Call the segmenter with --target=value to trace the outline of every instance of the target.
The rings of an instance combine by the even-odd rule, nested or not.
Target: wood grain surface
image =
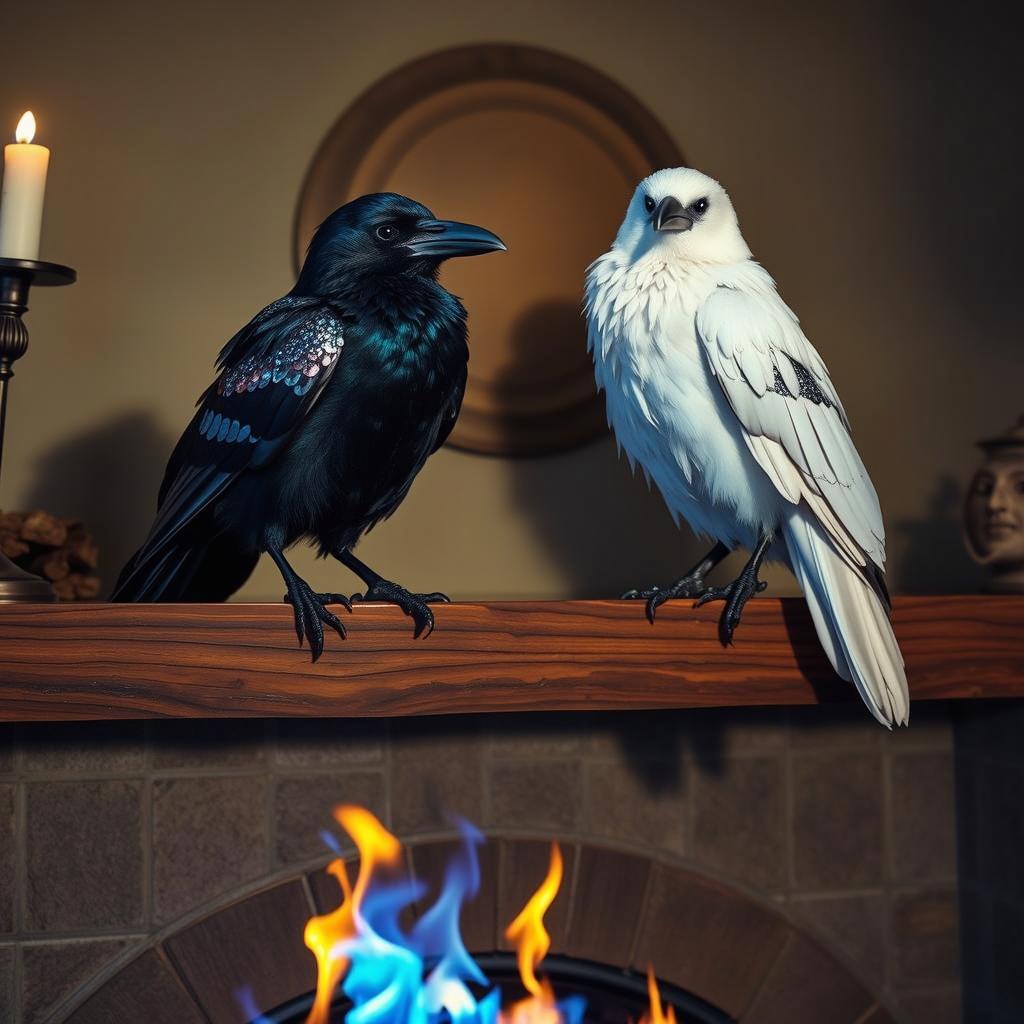
[[[350,633],[346,641],[329,634],[323,659],[312,665],[307,648],[297,648],[290,608],[282,604],[168,605],[0,605],[0,721],[184,717],[307,716],[392,716],[535,710],[611,710],[724,706],[791,705],[857,699],[852,687],[837,678],[824,658],[802,599],[757,599],[749,604],[732,648],[722,648],[716,637],[717,606],[694,610],[686,602],[664,606],[654,627],[645,622],[641,603],[616,601],[461,603],[437,607],[437,629],[429,638],[413,640],[411,622],[392,606],[364,605],[344,617]],[[899,597],[895,610],[896,632],[905,654],[913,699],[1024,696],[1024,598],[996,596]]]

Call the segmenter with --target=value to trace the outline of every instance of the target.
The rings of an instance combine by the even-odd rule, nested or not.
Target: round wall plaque
[[[470,373],[463,409],[448,443],[467,450],[499,455],[535,455],[566,449],[599,435],[606,430],[602,399],[596,394],[581,308],[585,268],[610,245],[636,183],[654,169],[684,162],[676,145],[651,112],[619,85],[592,68],[561,55],[529,47],[495,44],[456,48],[424,57],[387,75],[356,100],[331,129],[311,164],[300,198],[296,222],[296,257],[300,262],[316,225],[336,207],[358,195],[379,191],[397,191],[423,202],[439,217],[478,223],[500,234],[510,251],[481,258],[451,260],[442,269],[442,283],[463,299],[469,311]]]

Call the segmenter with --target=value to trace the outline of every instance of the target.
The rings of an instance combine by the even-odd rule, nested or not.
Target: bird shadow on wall
[[[143,541],[154,516],[157,490],[174,440],[159,428],[151,415],[140,410],[124,414],[80,432],[49,449],[38,460],[35,470],[35,482],[29,493],[27,508],[43,508],[56,514],[79,518],[98,543],[103,594],[109,593],[123,564]]]
[[[919,518],[899,520],[895,525],[895,532],[900,538],[902,551],[899,563],[900,589],[909,593],[936,593],[975,592],[980,589],[982,570],[971,562],[965,550],[962,524],[963,490],[959,482],[949,474],[943,474],[937,480],[928,499],[926,514]]]
[[[508,460],[508,499],[511,510],[526,517],[538,545],[564,581],[563,599],[617,598],[627,589],[665,583],[679,577],[703,554],[706,547],[685,527],[677,528],[660,496],[648,487],[641,473],[631,474],[627,460],[619,454],[604,419],[603,399],[598,399],[594,439],[567,451],[544,456]],[[702,771],[722,772],[725,720],[700,711],[595,715],[586,727],[598,745],[611,740],[624,757],[632,772],[650,794],[669,794],[684,789],[684,766],[688,752]],[[586,330],[577,304],[547,300],[526,311],[513,328],[512,360],[502,369],[511,387],[520,390],[536,367],[539,337],[550,345],[567,344],[578,346],[588,380],[594,380],[586,347]],[[531,735],[550,730],[551,740],[573,727],[556,716],[545,725],[508,723],[510,733],[524,728]],[[645,620],[643,603],[633,605],[640,628],[650,628]],[[572,365],[572,353],[562,353],[558,365]],[[519,425],[511,420],[506,427],[513,431]]]

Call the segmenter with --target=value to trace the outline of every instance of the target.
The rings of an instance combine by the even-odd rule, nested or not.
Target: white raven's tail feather
[[[909,696],[903,661],[883,601],[862,574],[855,570],[836,550],[814,517],[803,506],[793,506],[783,528],[792,568],[803,590],[821,643],[839,675],[854,683],[865,704],[878,721],[890,728],[895,723],[906,725],[909,719]]]

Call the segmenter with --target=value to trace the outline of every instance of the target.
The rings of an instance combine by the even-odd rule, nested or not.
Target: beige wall
[[[975,576],[959,548],[957,494],[975,462],[971,441],[1006,426],[1022,410],[1024,370],[1010,249],[1021,219],[1015,205],[1012,64],[981,16],[941,23],[879,5],[629,3],[351,2],[157,4],[117,2],[23,4],[0,66],[0,126],[31,105],[53,152],[42,256],[78,267],[81,282],[67,290],[32,294],[32,348],[13,383],[2,506],[40,505],[86,517],[101,539],[109,579],[145,531],[166,455],[209,376],[217,348],[250,314],[291,286],[291,220],[304,169],[324,133],[353,97],[382,74],[409,59],[455,43],[505,39],[553,47],[598,66],[644,99],[678,138],[689,160],[728,184],[750,245],[775,276],[834,372],[886,510],[893,585],[900,590],[970,588]],[[432,460],[398,514],[364,542],[363,558],[412,587],[444,589],[456,597],[604,594],[674,574],[696,549],[603,442],[574,453],[536,461],[500,461],[445,450]],[[273,567],[263,564],[241,596],[277,598],[282,589]],[[348,587],[340,569],[297,558],[322,586]]]

